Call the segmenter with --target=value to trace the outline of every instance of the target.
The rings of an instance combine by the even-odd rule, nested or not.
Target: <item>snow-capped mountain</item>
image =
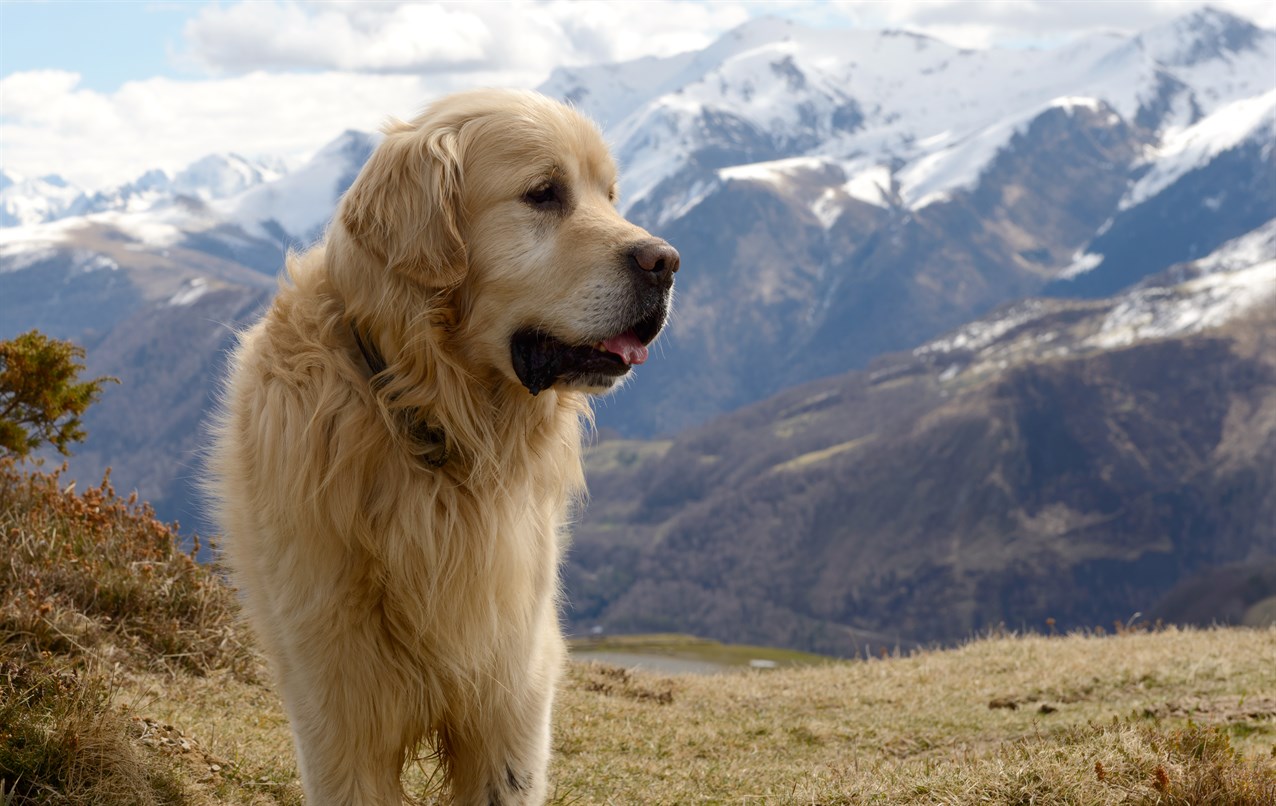
[[[622,167],[622,205],[630,216],[675,243],[684,257],[675,317],[638,381],[600,406],[598,425],[633,437],[673,433],[816,378],[865,367],[885,353],[908,353],[1004,305],[1041,294],[1102,301],[1174,266],[1198,261],[1276,219],[1276,155],[1272,143],[1276,85],[1276,35],[1223,12],[1204,10],[1134,37],[1095,35],[1053,50],[961,50],[929,38],[900,32],[818,31],[775,19],[746,23],[699,52],[555,72],[541,90],[575,103],[600,121]],[[319,238],[339,199],[377,142],[377,135],[346,131],[301,166],[224,155],[208,157],[175,174],[153,170],[124,187],[88,193],[46,180],[0,179],[6,226],[0,230],[0,337],[35,326],[94,345],[131,345],[97,370],[150,383],[130,361],[146,328],[204,327],[204,343],[217,343],[234,311],[251,312],[273,285],[287,249]],[[212,375],[176,382],[205,405]],[[155,450],[155,435],[139,431],[133,454]],[[1208,298],[1174,292],[1184,306],[1208,305]]]
[[[233,197],[257,185],[274,182],[287,173],[286,165],[278,159],[253,161],[235,154],[214,154],[205,157],[188,166],[174,176],[168,186],[174,193],[190,196],[208,201]]]
[[[0,236],[0,255],[22,252],[25,245],[55,243],[81,227],[115,225],[135,234],[146,229],[149,235],[140,240],[161,248],[178,241],[195,243],[206,249],[242,254],[247,243],[260,242],[272,245],[268,262],[258,265],[263,271],[276,271],[281,245],[311,242],[321,234],[338,200],[372,150],[380,136],[347,131],[331,142],[291,173],[281,159],[248,159],[235,154],[210,154],[172,175],[160,169],[150,170],[128,184],[88,193],[54,176],[30,181],[5,173],[0,196],[6,230]]]
[[[56,175],[27,179],[9,172],[0,172],[0,225],[7,227],[37,224],[99,213],[141,212],[170,206],[182,198],[206,202],[234,197],[259,184],[276,182],[288,172],[284,161],[274,158],[251,160],[235,154],[213,154],[204,157],[172,175],[161,169],[150,169],[132,181],[118,186],[89,192]]]
[[[282,239],[309,243],[319,236],[334,212],[337,201],[351,183],[379,140],[381,136],[347,130],[321,149],[299,169],[275,181],[258,183],[243,193],[230,197],[215,205],[226,220],[239,226],[249,233],[270,239]]]
[[[1276,219],[1223,245],[1202,259],[1176,266],[1162,274],[1144,280],[1115,297],[1083,302],[1037,298],[1019,302],[912,350],[915,358],[942,370],[941,380],[968,382],[972,376],[990,376],[1022,362],[1076,357],[1162,339],[1183,338],[1221,327],[1260,308],[1276,309]]]
[[[1043,111],[1059,106],[1103,104],[1126,121],[1145,130],[1154,144],[1234,101],[1263,94],[1276,82],[1276,34],[1220,11],[1205,9],[1131,39],[1108,35],[1092,36],[1055,50],[964,50],[907,32],[815,31],[786,21],[767,19],[746,23],[702,52],[614,65],[558,70],[541,90],[573,102],[603,122],[625,169],[621,195],[630,208],[655,195],[662,204],[646,216],[660,223],[723,177],[722,168],[802,156],[837,166],[846,186],[884,183],[870,177],[888,173],[899,199],[914,209],[942,199],[953,189],[970,189],[995,155]],[[659,189],[688,166],[700,168],[701,184],[671,200],[670,188]],[[785,164],[769,168],[783,174]]]
[[[556,72],[541,90],[573,102],[603,121],[622,167],[622,202],[630,216],[684,247],[684,264],[698,269],[680,284],[680,313],[669,336],[679,360],[644,368],[657,382],[640,386],[603,411],[599,422],[625,429],[677,427],[657,399],[674,389],[689,424],[804,380],[862,365],[884,351],[907,349],[998,305],[1043,290],[1066,296],[1108,296],[1174,264],[1194,260],[1276,217],[1276,163],[1271,148],[1276,75],[1276,34],[1221,11],[1206,8],[1134,37],[1096,34],[1052,50],[961,50],[929,38],[897,32],[817,31],[777,19],[748,22],[700,53]]]
[[[1224,243],[1268,222],[1276,215],[1276,88],[1263,94],[1229,103],[1196,123],[1166,136],[1159,146],[1149,147],[1140,175],[1129,188],[1108,220],[1047,288],[1048,293],[1070,296],[1106,296],[1170,264],[1200,258]]]
[[[1271,225],[1105,300],[1035,299],[1005,307],[907,353],[879,357],[869,368],[811,381],[657,442],[603,441],[587,459],[591,506],[575,529],[566,572],[569,621],[581,632],[599,626],[610,632],[667,630],[851,656],[867,637],[902,642],[958,641],[1000,624],[1065,630],[1109,624],[1150,609],[1178,581],[1213,566],[1276,557],[1276,225]]]
[[[6,170],[0,170],[0,227],[7,227],[34,224],[58,218],[69,213],[84,196],[84,191],[57,175],[31,178]]]

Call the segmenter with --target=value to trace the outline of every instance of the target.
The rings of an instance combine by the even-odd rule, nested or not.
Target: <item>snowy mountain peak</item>
[[[58,175],[52,175],[31,179],[12,171],[0,171],[0,226],[9,227],[48,221],[68,213],[83,197],[83,191]]]
[[[1144,33],[1135,42],[1149,56],[1161,64],[1177,67],[1190,67],[1219,59],[1228,60],[1236,54],[1254,49],[1263,38],[1270,39],[1276,35],[1256,26],[1247,20],[1213,7],[1204,7]]]
[[[381,135],[347,129],[317,151],[311,162],[332,159],[347,159],[352,155],[364,154],[364,158],[381,139]]]
[[[348,129],[323,147],[305,164],[283,177],[256,185],[235,196],[218,202],[216,206],[228,219],[251,233],[272,240],[287,239],[308,241],[318,237],[335,209],[337,201],[353,181],[382,136]]]
[[[730,31],[702,50],[670,57],[556,71],[540,90],[577,105],[604,125],[621,165],[624,206],[654,225],[703,194],[715,177],[676,178],[687,166],[708,171],[799,158],[890,167],[911,207],[969,185],[1023,127],[1060,98],[1085,98],[1104,107],[1102,120],[1136,125],[1151,146],[1236,101],[1262,94],[1273,86],[1272,64],[1276,63],[1276,34],[1220,10],[1205,8],[1133,37],[1094,35],[1054,50],[961,50],[938,40],[902,31],[821,30],[774,18],[754,19]],[[964,170],[936,173],[932,167],[957,160]],[[931,179],[924,189],[910,188],[923,175]]]
[[[172,188],[175,192],[199,198],[206,201],[231,197],[255,185],[276,180],[283,174],[276,162],[268,165],[258,161],[251,161],[239,155],[231,153],[208,155],[193,163],[176,175],[172,182]]]
[[[162,191],[167,190],[171,187],[172,181],[167,172],[161,169],[151,169],[144,173],[131,183],[125,186],[136,193],[151,191]]]
[[[1150,199],[1190,171],[1203,167],[1220,154],[1248,141],[1270,143],[1276,138],[1276,87],[1264,94],[1232,102],[1188,127],[1170,133],[1155,151],[1148,170],[1131,188],[1121,203],[1120,209],[1126,209]]]

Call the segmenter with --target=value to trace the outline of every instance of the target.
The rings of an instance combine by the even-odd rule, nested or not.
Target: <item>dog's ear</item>
[[[460,196],[461,158],[456,130],[447,129],[421,133],[410,124],[395,121],[385,128],[385,140],[377,147],[342,200],[337,219],[358,246],[389,267],[428,287],[445,288],[458,284],[464,277],[467,261],[465,244],[460,231]]]

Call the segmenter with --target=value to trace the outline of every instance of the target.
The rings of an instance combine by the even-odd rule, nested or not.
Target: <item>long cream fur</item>
[[[303,785],[310,804],[400,804],[402,765],[423,741],[439,750],[456,804],[537,804],[546,796],[553,691],[565,653],[557,616],[557,572],[566,518],[584,491],[580,449],[591,389],[553,388],[531,396],[510,368],[509,338],[516,329],[533,322],[572,337],[606,319],[625,291],[615,268],[617,250],[648,235],[613,209],[615,168],[594,126],[570,109],[531,93],[484,91],[445,98],[411,123],[394,123],[343,201],[323,242],[287,260],[287,280],[263,319],[243,335],[235,353],[210,464],[210,484],[225,536],[225,556],[249,620],[272,664],[294,735]],[[572,214],[552,223],[520,199],[543,176],[554,176],[572,190]],[[409,424],[424,417],[446,435],[449,458],[440,469],[429,466]],[[356,346],[351,326],[359,327],[388,366],[374,379]]]

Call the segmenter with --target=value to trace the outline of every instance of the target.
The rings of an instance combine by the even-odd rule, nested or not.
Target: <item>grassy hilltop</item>
[[[650,674],[594,663],[571,663],[558,699],[552,801],[557,804],[704,803],[1025,803],[1276,804],[1276,630],[1168,630],[1115,635],[991,636],[956,649],[707,676]],[[57,476],[23,476],[10,463],[0,467],[0,804],[300,804],[288,729],[260,658],[236,620],[232,594],[212,573],[176,549],[173,535],[142,506],[116,497],[108,485],[79,492],[64,490]],[[432,759],[424,757],[408,771],[409,790],[424,803],[435,802]],[[626,648],[651,652],[710,651],[696,642],[665,640]],[[714,654],[737,663],[753,652],[721,649]]]

